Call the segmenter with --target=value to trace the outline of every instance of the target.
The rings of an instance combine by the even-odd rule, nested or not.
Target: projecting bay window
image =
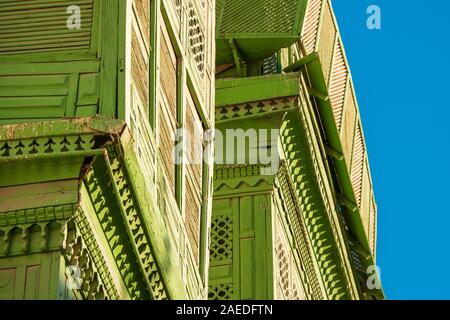
[[[207,204],[204,200],[210,178],[208,167],[204,165],[203,159],[205,150],[204,135],[207,125],[201,113],[205,110],[204,101],[198,87],[192,83],[196,82],[197,76],[192,74],[192,69],[189,63],[189,58],[184,55],[173,26],[169,22],[163,14],[161,18],[158,37],[159,51],[158,61],[159,77],[159,93],[156,114],[156,133],[158,148],[158,191],[159,207],[180,246],[184,240],[192,253],[192,265],[199,270],[203,270],[208,252],[205,246],[207,242],[206,229]],[[180,217],[173,216],[178,212]]]
[[[203,139],[205,129],[211,127],[211,118],[205,111],[210,109],[211,101],[205,101],[206,79],[199,77],[196,60],[192,55],[192,48],[187,46],[198,42],[187,40],[188,26],[195,29],[197,25],[190,25],[186,16],[193,13],[188,8],[187,3],[156,0],[133,0],[127,4],[127,30],[126,38],[130,43],[126,51],[127,59],[125,64],[128,78],[123,82],[131,84],[126,88],[130,107],[126,110],[124,117],[129,125],[142,174],[151,199],[155,201],[155,212],[148,212],[158,217],[160,226],[168,236],[163,240],[170,242],[173,262],[180,270],[184,286],[187,291],[201,286],[201,282],[205,283],[205,272],[208,253],[207,223],[209,210],[206,192],[210,192],[211,178],[209,167],[203,165],[203,157],[205,146]],[[205,46],[198,46],[197,55],[202,56]],[[189,295],[201,297],[204,292],[189,292]],[[208,80],[208,86],[213,87],[212,80]]]

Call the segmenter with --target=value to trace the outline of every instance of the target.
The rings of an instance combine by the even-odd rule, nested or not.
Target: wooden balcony
[[[284,70],[290,72],[306,65],[312,89],[310,93],[315,99],[327,140],[329,151],[334,157],[336,169],[340,177],[340,185],[343,198],[342,203],[353,211],[359,211],[363,222],[365,234],[369,243],[371,253],[375,254],[376,204],[374,198],[367,153],[357,100],[349,67],[333,11],[329,0],[309,0],[307,7],[300,41],[289,49],[289,55],[288,60],[291,65]]]

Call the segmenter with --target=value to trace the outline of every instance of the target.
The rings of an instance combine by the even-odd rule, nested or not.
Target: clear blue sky
[[[450,0],[332,0],[355,84],[368,150],[378,209],[378,222],[377,263],[380,267],[382,283],[388,299],[450,299],[450,278],[448,274],[450,262],[450,158],[450,104],[448,95],[450,88]],[[366,9],[373,3],[381,8],[382,30],[369,30],[366,26]]]

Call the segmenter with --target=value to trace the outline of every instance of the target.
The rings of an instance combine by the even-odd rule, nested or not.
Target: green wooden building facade
[[[375,264],[376,211],[365,144],[352,81],[329,0],[220,0],[34,0],[26,1],[0,1],[0,199],[0,299],[383,299],[382,289],[369,289],[367,268]],[[241,149],[228,149],[229,133],[244,132]],[[270,160],[252,156],[265,152]],[[254,142],[249,138],[252,131],[257,131]]]

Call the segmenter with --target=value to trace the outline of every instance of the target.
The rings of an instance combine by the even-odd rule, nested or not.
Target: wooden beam
[[[317,59],[318,57],[318,55],[315,51],[307,56],[291,64],[283,69],[283,71],[287,73],[290,72],[297,71],[303,67],[304,66]]]
[[[326,102],[327,101],[329,101],[329,97],[328,94],[322,92],[316,89],[311,87],[312,88],[308,88],[308,92],[310,96],[316,97],[316,98]]]

